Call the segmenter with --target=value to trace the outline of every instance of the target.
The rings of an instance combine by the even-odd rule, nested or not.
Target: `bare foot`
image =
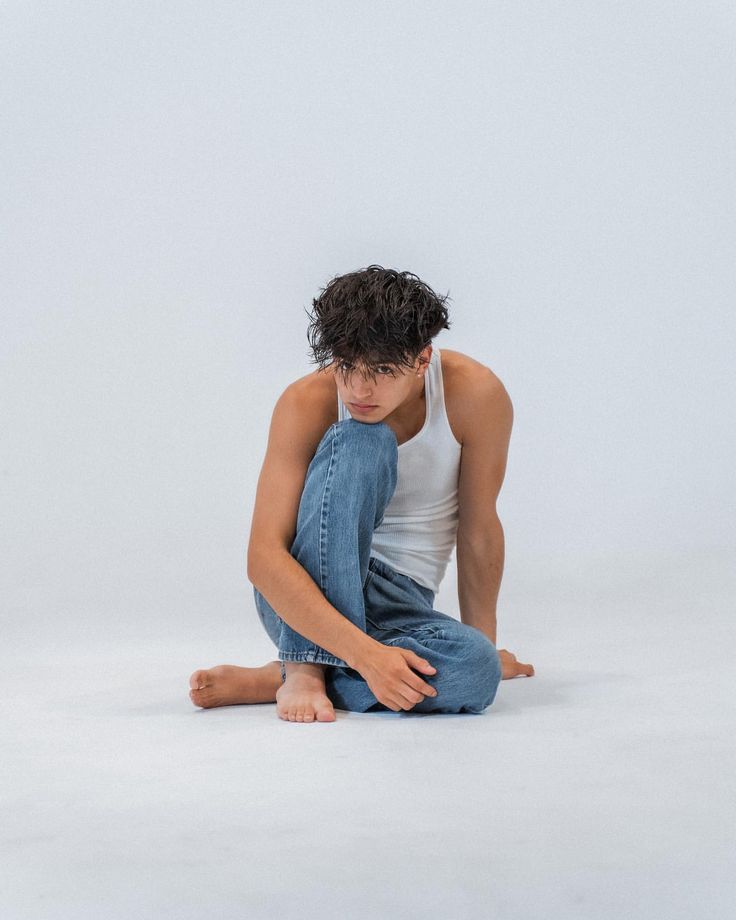
[[[277,714],[282,720],[301,722],[310,722],[314,720],[324,722],[336,720],[334,706],[325,693],[324,665],[296,662],[285,662],[286,680],[276,692]]]
[[[190,676],[190,698],[195,705],[204,708],[241,704],[272,702],[276,701],[276,691],[282,684],[280,665],[279,661],[273,661],[261,667],[249,668],[224,664],[208,669],[197,670]]]

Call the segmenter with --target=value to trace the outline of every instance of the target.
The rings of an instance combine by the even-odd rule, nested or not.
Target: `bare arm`
[[[459,522],[457,536],[458,593],[462,621],[482,631],[496,644],[497,621],[496,616],[498,595],[503,572],[505,551],[504,532],[495,506],[504,480],[513,418],[513,407],[509,396],[502,383],[490,370],[484,369],[477,379],[467,406],[473,418],[465,424],[458,491],[459,497]]]
[[[251,553],[247,577],[283,620],[295,631],[343,660],[351,667],[356,669],[370,646],[379,644],[356,626],[329,603],[307,570],[287,551],[281,548]]]
[[[504,532],[500,520],[496,518],[497,523],[491,532],[487,544],[479,547],[461,540],[457,543],[458,595],[461,613],[461,621],[478,629],[488,636],[497,645],[497,602],[504,568],[505,546]]]
[[[270,427],[266,455],[258,482],[247,556],[247,574],[250,581],[278,614],[292,629],[354,667],[367,651],[380,644],[358,628],[329,602],[309,573],[289,552],[295,537],[299,505],[308,467],[330,420],[323,403],[313,397],[304,399],[303,382],[297,381],[285,389],[276,404]]]
[[[459,487],[459,521],[457,538],[458,594],[462,622],[479,629],[497,646],[497,601],[504,567],[505,547],[504,531],[495,506],[505,477],[509,444],[513,423],[513,404],[501,381],[487,369],[480,375],[466,404],[473,420],[463,428],[467,433],[463,441]],[[533,665],[519,662],[514,654],[499,648],[504,680],[519,675],[534,676]]]

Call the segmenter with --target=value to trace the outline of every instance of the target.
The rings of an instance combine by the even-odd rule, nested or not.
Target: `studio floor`
[[[5,873],[0,914],[8,920],[267,918],[586,918],[727,918],[735,901],[734,817],[733,577],[721,563],[700,559],[686,570],[628,573],[566,592],[559,582],[538,584],[525,598],[523,620],[500,628],[499,643],[535,665],[536,676],[503,682],[493,705],[481,715],[359,714],[338,711],[335,723],[290,724],[277,718],[275,703],[199,710],[188,699],[188,677],[194,669],[222,663],[257,665],[276,656],[255,619],[233,635],[174,641],[171,636],[75,640],[36,635],[32,646],[19,640],[4,647],[2,844]]]

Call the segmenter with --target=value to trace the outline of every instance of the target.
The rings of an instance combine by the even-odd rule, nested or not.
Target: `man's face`
[[[431,356],[431,347],[427,347],[415,361],[413,368],[402,367],[388,364],[379,364],[375,369],[375,377],[371,377],[363,365],[357,366],[342,359],[335,359],[331,366],[340,398],[350,411],[351,416],[362,422],[377,422],[389,415],[398,407],[416,396],[417,391],[421,392],[420,380],[417,375]]]

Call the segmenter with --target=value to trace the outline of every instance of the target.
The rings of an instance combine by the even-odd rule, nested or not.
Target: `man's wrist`
[[[366,656],[376,646],[382,644],[375,640],[357,627],[355,627],[348,639],[348,641],[341,656],[351,669],[360,671],[360,667]]]
[[[461,621],[464,625],[468,625],[480,631],[496,645],[497,626],[495,614],[492,618],[485,617],[482,622],[472,622],[469,617],[463,617],[461,614]]]

